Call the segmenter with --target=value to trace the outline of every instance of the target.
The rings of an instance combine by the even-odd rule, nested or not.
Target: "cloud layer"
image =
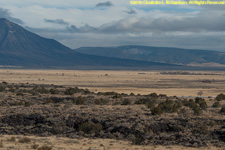
[[[224,36],[225,38],[225,6],[201,6],[185,5],[170,6],[130,5],[128,0],[121,1],[115,0],[108,1],[78,0],[76,2],[73,0],[67,0],[63,1],[59,0],[41,0],[37,1],[31,0],[22,0],[18,2],[18,0],[1,0],[0,5],[0,18],[6,18],[22,25],[29,30],[38,34],[49,38],[53,38],[72,48],[76,48],[82,46],[109,46],[133,44],[155,46],[169,46],[185,48],[220,50],[225,51]]]

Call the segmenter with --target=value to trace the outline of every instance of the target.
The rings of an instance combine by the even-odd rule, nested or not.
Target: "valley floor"
[[[59,70],[0,70],[0,81],[6,81],[10,83],[25,83],[48,84],[74,86],[82,88],[87,88],[94,92],[100,92],[113,91],[121,93],[125,93],[129,94],[132,92],[136,94],[148,94],[154,92],[160,94],[165,94],[169,96],[198,96],[198,91],[203,91],[202,96],[215,96],[221,93],[225,93],[225,72],[215,72],[211,71],[207,72],[193,71],[168,71],[170,72],[162,71],[93,71]]]

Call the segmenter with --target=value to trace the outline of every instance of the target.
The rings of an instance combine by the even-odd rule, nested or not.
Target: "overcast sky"
[[[225,51],[225,7],[220,5],[220,6],[174,5],[130,5],[130,0],[112,0],[108,1],[100,0],[0,0],[0,17],[8,19],[19,24],[29,30],[47,38],[53,38],[70,47],[75,48],[87,46],[109,46],[132,45],[138,45],[171,47],[175,47],[195,49],[204,49]]]

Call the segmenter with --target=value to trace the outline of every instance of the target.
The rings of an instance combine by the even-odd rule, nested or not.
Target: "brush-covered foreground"
[[[1,115],[0,122],[0,133],[3,135],[17,135],[49,137],[54,136],[61,137],[65,137],[73,139],[86,138],[93,139],[97,138],[104,139],[110,139],[126,141],[134,145],[146,145],[151,146],[155,145],[166,146],[174,146],[193,147],[197,148],[202,147],[215,147],[220,148],[225,146],[225,95],[221,94],[215,98],[202,98],[198,97],[185,99],[174,96],[170,97],[153,93],[146,95],[140,95],[111,92],[101,92],[95,93],[91,92],[87,89],[80,89],[76,87],[71,87],[51,85],[23,84],[11,84],[3,81],[0,85],[0,111]]]

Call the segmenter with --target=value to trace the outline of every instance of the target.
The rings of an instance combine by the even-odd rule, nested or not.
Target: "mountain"
[[[150,62],[133,60],[125,59],[114,58],[84,54],[82,54],[71,49],[52,39],[47,39],[39,36],[26,30],[17,24],[13,23],[6,19],[0,19],[0,66],[10,65],[11,66],[19,66],[27,68],[56,68],[77,69],[81,69],[85,68],[94,69],[99,68],[103,69],[111,67],[117,68],[120,67],[154,67],[161,66],[166,67],[164,66],[170,67],[175,65],[160,63]]]
[[[193,50],[177,48],[158,47],[140,46],[121,46],[117,47],[84,47],[76,49],[75,51],[82,53],[95,55],[111,57],[127,59],[156,62],[175,64],[184,65],[193,65],[210,64],[208,63],[215,64],[220,64],[225,65],[225,53],[221,52],[204,50]]]

